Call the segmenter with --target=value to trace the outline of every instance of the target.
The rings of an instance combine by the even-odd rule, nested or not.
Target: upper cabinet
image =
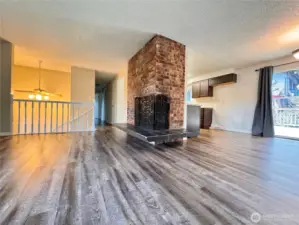
[[[202,97],[208,97],[213,96],[213,88],[209,86],[209,80],[202,80],[204,81],[200,81],[200,92],[199,96]]]
[[[237,82],[237,74],[232,73],[230,74],[229,74],[217,77],[211,78],[209,80],[209,85],[211,86],[215,86],[224,84],[235,83]]]
[[[229,74],[217,77],[212,78],[205,80],[199,81],[192,83],[192,98],[207,97],[212,97],[213,95],[213,87],[224,84],[235,83],[237,82],[237,74],[231,73],[233,74]]]
[[[198,97],[200,94],[200,82],[196,82],[192,84],[192,98],[198,98]]]
[[[192,84],[192,98],[206,97],[210,97],[213,96],[213,87],[209,86],[209,80],[202,80],[204,81],[199,81]]]

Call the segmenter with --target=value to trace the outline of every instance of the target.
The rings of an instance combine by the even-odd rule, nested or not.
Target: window
[[[299,138],[299,70],[293,70],[285,72],[277,73],[273,74],[272,85],[272,93],[273,115],[275,130],[275,135],[284,136],[295,138]]]
[[[186,93],[186,102],[189,103],[191,102],[192,98],[192,90],[190,89],[188,89]]]

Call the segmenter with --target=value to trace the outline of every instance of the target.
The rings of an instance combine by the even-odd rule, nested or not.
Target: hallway
[[[128,136],[122,131],[114,127],[99,127],[96,132],[17,136],[0,139],[0,224],[108,224],[146,224],[150,225],[177,224],[234,224],[252,224],[252,220],[260,220],[259,215],[263,214],[259,224],[298,224],[299,192],[299,176],[297,172],[299,163],[299,142],[275,138],[271,139],[254,138],[245,134],[216,131],[204,131],[199,138],[189,139],[179,146],[152,146]]]

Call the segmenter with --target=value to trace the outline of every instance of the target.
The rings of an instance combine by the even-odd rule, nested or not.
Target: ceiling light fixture
[[[35,98],[36,96],[36,100],[42,100],[42,95],[38,94],[36,94]]]
[[[294,53],[292,53],[294,58],[297,58],[295,59],[299,60],[299,49],[296,50],[292,52]]]
[[[54,92],[49,92],[43,89],[41,89],[41,75],[42,71],[41,66],[42,62],[40,59],[39,64],[39,72],[38,87],[37,89],[29,90],[14,90],[15,92],[28,93],[29,93],[28,98],[31,100],[39,100],[39,101],[43,100],[43,99],[47,101],[54,96],[55,97],[61,97],[63,96]]]
[[[35,95],[33,94],[29,94],[28,98],[29,96],[29,99],[34,99],[35,97]]]

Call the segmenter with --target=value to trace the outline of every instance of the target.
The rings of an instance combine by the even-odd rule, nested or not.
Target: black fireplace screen
[[[142,97],[136,97],[135,100],[135,125],[138,126],[149,129],[160,130],[169,128],[169,106],[170,106],[168,97],[164,95],[159,94],[157,95],[150,95]]]

